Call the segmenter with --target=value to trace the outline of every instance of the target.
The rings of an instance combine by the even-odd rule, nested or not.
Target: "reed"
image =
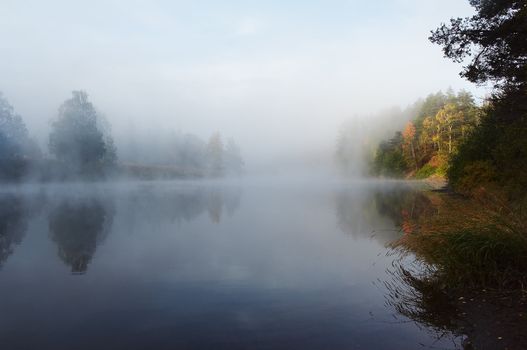
[[[433,266],[442,279],[448,281],[449,285],[459,287],[525,288],[527,284],[527,217],[521,203],[511,204],[498,195],[481,190],[471,200],[461,197],[443,196],[434,215],[430,217],[421,217],[411,224],[414,229],[393,245],[404,251],[415,254],[418,258]]]

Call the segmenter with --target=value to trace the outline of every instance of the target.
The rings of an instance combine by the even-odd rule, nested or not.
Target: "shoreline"
[[[502,279],[502,272],[509,268],[516,268],[517,278],[525,265],[517,262],[510,257],[519,254],[507,248],[523,233],[521,226],[514,227],[514,231],[508,231],[509,225],[520,219],[514,211],[508,212],[493,195],[472,198],[452,195],[456,193],[449,187],[446,179],[438,176],[421,180],[408,180],[422,183],[423,187],[401,208],[407,212],[419,212],[414,216],[406,217],[403,223],[408,230],[398,242],[394,242],[393,248],[414,256],[415,261],[423,263],[430,267],[430,271],[422,275],[405,272],[401,275],[401,282],[411,290],[410,297],[415,299],[414,309],[409,309],[406,316],[416,322],[429,322],[435,329],[447,329],[453,334],[463,337],[463,349],[524,349],[527,342],[527,288],[520,280]],[[408,210],[409,204],[413,210]]]

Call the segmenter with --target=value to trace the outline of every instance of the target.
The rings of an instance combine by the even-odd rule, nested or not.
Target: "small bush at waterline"
[[[437,170],[437,168],[429,164],[425,164],[423,167],[418,170],[415,174],[415,178],[418,179],[425,179],[435,174]]]

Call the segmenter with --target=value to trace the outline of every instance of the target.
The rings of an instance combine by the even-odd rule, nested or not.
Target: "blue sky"
[[[300,1],[62,1],[27,1],[1,0],[0,6],[0,89],[28,122],[30,131],[44,135],[59,105],[73,89],[86,89],[95,104],[107,114],[116,132],[125,134],[130,128],[141,129],[156,127],[194,132],[204,137],[216,130],[235,137],[248,154],[269,156],[289,150],[293,152],[331,148],[336,128],[342,121],[395,105],[403,106],[428,93],[451,87],[455,89],[465,88],[480,95],[484,93],[458,77],[461,67],[443,58],[440,48],[427,42],[429,31],[451,17],[471,15],[472,10],[465,0]]]

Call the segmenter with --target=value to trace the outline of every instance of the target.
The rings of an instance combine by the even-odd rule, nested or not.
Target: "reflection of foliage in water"
[[[344,232],[351,235],[356,238],[361,237],[371,237],[383,244],[389,243],[401,236],[398,231],[392,229],[392,225],[388,223],[385,225],[379,221],[379,217],[375,205],[374,197],[371,192],[360,190],[356,191],[352,189],[347,189],[337,192],[335,198],[335,214],[337,218],[337,222],[340,229]]]
[[[335,198],[336,206],[336,215],[338,224],[341,230],[354,235],[362,233],[371,234],[371,231],[369,227],[365,227],[364,221],[368,219],[368,210],[364,208],[367,204],[362,196],[351,190],[338,191]]]
[[[14,250],[14,246],[20,244],[26,232],[28,225],[29,211],[22,198],[14,195],[2,195],[0,198],[0,268]]]
[[[406,234],[393,245],[397,254],[402,254],[403,258],[396,260],[390,272],[391,280],[385,282],[388,305],[394,308],[398,313],[435,332],[438,336],[458,340],[464,338],[458,345],[466,349],[494,349],[498,348],[523,349],[527,339],[524,331],[527,327],[527,296],[521,290],[492,290],[489,286],[506,286],[521,283],[520,272],[523,263],[516,262],[515,257],[525,257],[516,238],[523,227],[515,214],[496,200],[470,201],[461,197],[428,192],[393,192],[394,197],[385,196],[379,206],[380,212],[393,218]],[[408,263],[408,259],[415,259],[413,263]]]
[[[439,339],[446,338],[452,340],[453,344],[458,344],[458,338],[464,335],[464,330],[459,318],[459,310],[454,306],[450,297],[445,291],[445,287],[441,280],[437,279],[433,267],[417,263],[412,264],[402,263],[402,258],[392,264],[393,269],[387,271],[391,278],[383,283],[387,291],[386,296],[387,306],[394,308],[397,313],[415,322],[419,326],[423,326],[430,330]]]
[[[375,195],[375,199],[379,214],[390,218],[397,227],[401,229],[405,233],[411,233],[416,230],[415,223],[417,218],[432,216],[436,211],[432,198],[423,194],[423,192],[406,187],[396,187],[390,190],[378,191]]]
[[[72,273],[85,273],[99,243],[105,238],[111,227],[114,213],[113,206],[104,204],[99,200],[93,198],[85,200],[65,199],[49,213],[49,223],[50,233],[53,240],[58,246],[58,255],[67,265],[71,266]]]
[[[211,192],[209,195],[209,199],[207,203],[208,205],[208,210],[209,216],[212,222],[216,223],[220,223],[223,209],[223,202],[222,198],[221,193],[220,193],[216,191],[215,192]]]
[[[50,208],[48,216],[50,237],[57,245],[59,258],[70,267],[73,273],[85,273],[98,245],[102,242],[110,231],[115,213],[114,201],[107,198],[83,197],[59,197],[58,202],[55,197],[45,195],[27,197],[17,194],[0,194],[0,268],[13,252],[16,245],[20,244],[28,228],[30,217],[45,204]],[[224,215],[232,216],[240,205],[241,190],[237,188],[208,188],[204,187],[185,189],[156,191],[155,187],[140,191],[132,191],[121,203],[120,208],[128,214],[130,230],[143,224],[150,225],[151,229],[157,223],[167,218],[171,221],[190,221],[205,213],[213,223],[220,223]]]
[[[396,245],[430,264],[436,266],[453,287],[470,288],[488,287],[499,288],[524,288],[527,282],[527,261],[525,257],[527,253],[527,217],[521,209],[509,205],[496,195],[485,192],[471,199],[451,194],[423,193],[419,196],[427,198],[431,208],[402,222],[406,234]]]
[[[423,326],[430,330],[437,338],[450,339],[456,348],[471,349],[525,349],[524,345],[527,344],[527,335],[525,331],[527,327],[527,295],[521,291],[512,291],[508,292],[493,290],[457,290],[449,287],[450,282],[436,269],[418,261],[411,263],[407,262],[408,255],[402,254],[406,259],[396,259],[388,273],[391,278],[385,282],[387,306],[394,308],[397,313],[413,321],[419,326]]]
[[[397,186],[388,188],[380,188],[371,192],[347,190],[341,191],[336,195],[336,214],[339,226],[343,231],[354,235],[373,236],[385,244],[390,243],[400,238],[401,232],[410,233],[416,231],[415,220],[420,217],[433,215],[436,210],[431,199],[420,192],[408,186]],[[378,219],[386,219],[385,223]]]
[[[240,205],[241,189],[219,188],[199,188],[194,188],[171,190],[166,190],[159,192],[154,188],[145,188],[140,191],[130,193],[126,201],[127,206],[126,210],[132,212],[137,212],[137,215],[131,215],[132,219],[136,218],[153,225],[162,218],[177,222],[183,221],[188,222],[193,220],[204,213],[208,213],[210,220],[214,223],[220,223],[225,211],[228,215],[232,215]]]

